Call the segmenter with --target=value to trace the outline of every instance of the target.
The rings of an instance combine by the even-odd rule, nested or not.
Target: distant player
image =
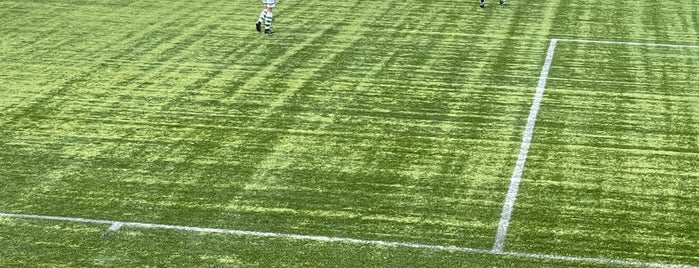
[[[480,0],[480,7],[483,8],[485,7],[485,0]],[[500,4],[503,5],[505,4],[505,0],[499,0]]]
[[[271,26],[273,18],[273,8],[274,8],[276,4],[276,0],[262,0],[263,5],[264,3],[264,8],[261,12],[259,17],[256,23],[256,29],[258,32],[262,32],[261,31],[262,22],[264,21],[265,30],[264,31],[265,34],[272,34]]]

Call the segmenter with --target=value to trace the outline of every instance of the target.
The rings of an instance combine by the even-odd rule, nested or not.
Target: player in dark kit
[[[483,8],[485,7],[485,0],[480,0],[480,7]],[[505,4],[505,0],[499,0],[500,4],[503,5]]]

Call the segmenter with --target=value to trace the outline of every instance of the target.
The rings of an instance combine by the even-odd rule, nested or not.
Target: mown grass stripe
[[[90,61],[89,69],[72,77],[65,82],[35,99],[26,102],[28,105],[19,108],[11,114],[4,116],[5,122],[0,122],[0,126],[7,131],[12,130],[7,125],[19,120],[45,111],[46,104],[64,95],[78,83],[86,81],[91,77],[97,74],[110,65],[105,63],[109,60],[114,60],[129,57],[150,51],[149,47],[143,45],[152,38],[149,36],[163,28],[178,23],[179,14],[189,12],[183,8],[178,8],[178,12],[172,13],[167,17],[163,17],[161,23],[155,24],[138,30],[127,32],[124,37],[116,43],[108,43],[88,54],[83,57],[91,59],[116,45],[132,44],[132,46],[126,47],[116,50],[116,54],[112,56],[109,54],[102,58],[98,57],[94,60]],[[31,46],[27,46],[26,49],[35,48],[36,44]],[[163,41],[173,37],[167,36]],[[137,43],[131,44],[136,41]]]
[[[400,242],[377,240],[369,240],[341,237],[305,235],[283,233],[251,231],[230,229],[211,228],[190,226],[161,224],[138,222],[127,222],[92,219],[76,217],[48,216],[42,215],[26,214],[6,213],[0,212],[0,217],[58,221],[75,222],[99,224],[110,224],[109,230],[117,231],[122,226],[145,229],[159,229],[194,232],[205,233],[214,233],[247,236],[281,238],[324,242],[333,243],[345,243],[371,245],[394,247],[402,247],[443,251],[464,252],[483,254],[510,256],[525,258],[560,260],[574,262],[583,262],[629,266],[669,268],[699,268],[699,266],[694,266],[686,264],[672,264],[656,262],[647,262],[635,260],[570,256],[517,252],[495,252],[491,250],[463,247],[440,245],[434,245],[404,242]]]

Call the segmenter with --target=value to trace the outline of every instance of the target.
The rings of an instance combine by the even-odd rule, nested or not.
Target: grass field
[[[260,35],[252,26],[262,7],[259,1],[156,1],[0,0],[0,221],[0,267],[622,267],[626,266],[699,267],[699,69],[699,4],[693,1],[512,0],[502,7],[492,0],[481,10],[475,1],[280,1],[275,11],[275,36]],[[521,179],[502,250],[495,245],[507,192],[512,192],[511,182]],[[197,231],[191,228],[266,232],[266,236]],[[130,223],[105,236],[111,226],[98,220]],[[512,173],[521,157],[527,162],[520,176]],[[140,228],[139,223],[190,229]],[[535,96],[544,91],[539,107]],[[51,220],[40,216],[70,217]]]

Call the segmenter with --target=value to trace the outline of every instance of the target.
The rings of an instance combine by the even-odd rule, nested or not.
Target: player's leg
[[[271,26],[273,19],[273,9],[276,5],[275,0],[267,0],[266,7],[265,29],[265,34],[271,34],[274,32],[271,30]]]
[[[263,21],[266,17],[267,15],[267,11],[265,7],[261,12],[256,23],[256,30],[259,32],[261,32],[261,25]]]

